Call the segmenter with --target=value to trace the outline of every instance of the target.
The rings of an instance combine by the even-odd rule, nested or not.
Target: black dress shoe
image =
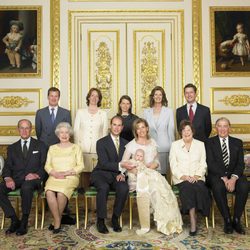
[[[19,236],[27,234],[27,227],[26,227],[22,225],[16,230],[16,235]]]
[[[13,232],[17,232],[16,231],[20,226],[20,221],[18,220],[14,220],[16,221],[11,221],[11,225],[10,226],[5,232],[7,235],[10,234],[15,233]]]
[[[233,233],[233,229],[231,219],[229,218],[227,219],[225,219],[224,224],[224,232],[227,234],[232,234]]]
[[[104,234],[108,234],[109,232],[104,222],[104,219],[98,219],[97,222],[97,228],[98,232]]]
[[[118,221],[118,217],[114,215],[112,217],[112,223],[113,231],[117,232],[121,232],[122,230],[122,228],[120,226]]]
[[[189,234],[191,236],[196,236],[197,234],[197,230],[193,231],[190,231]]]
[[[54,229],[54,225],[50,224],[48,228],[49,231],[53,231]]]
[[[244,235],[245,233],[245,231],[242,226],[239,219],[234,219],[233,224],[232,225],[235,231],[240,234]]]
[[[75,219],[71,217],[67,214],[63,215],[62,214],[61,224],[71,225],[75,225],[76,221]]]
[[[54,228],[53,230],[53,234],[59,234],[57,233],[61,232],[61,227],[57,228]]]

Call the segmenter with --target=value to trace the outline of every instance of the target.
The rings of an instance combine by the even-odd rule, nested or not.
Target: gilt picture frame
[[[0,78],[28,78],[41,77],[41,67],[42,69],[41,60],[41,20],[42,6],[0,6],[0,18],[1,22],[0,29]]]
[[[211,53],[212,57],[211,62],[211,76],[234,77],[241,77],[250,76],[250,48],[249,44],[250,34],[250,7],[210,7],[211,49]]]

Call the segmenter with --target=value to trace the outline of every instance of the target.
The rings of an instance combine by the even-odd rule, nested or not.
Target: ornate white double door
[[[73,104],[73,109],[83,106],[88,89],[92,87],[96,87],[100,89],[103,95],[102,107],[109,111],[110,117],[116,113],[119,99],[122,95],[127,94],[133,99],[133,112],[140,115],[144,108],[148,107],[149,95],[152,89],[158,85],[163,86],[166,91],[170,106],[174,107],[176,103],[176,94],[179,90],[178,85],[182,86],[182,69],[183,61],[181,43],[182,36],[180,26],[181,12],[171,12],[157,13],[153,12],[145,13],[121,12],[119,13],[110,12],[106,13],[82,13],[76,16],[72,15],[73,24],[71,33],[72,41],[71,55],[72,59],[71,72]]]

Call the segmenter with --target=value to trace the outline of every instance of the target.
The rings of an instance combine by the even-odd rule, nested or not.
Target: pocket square
[[[40,151],[34,151],[31,153],[36,154]]]

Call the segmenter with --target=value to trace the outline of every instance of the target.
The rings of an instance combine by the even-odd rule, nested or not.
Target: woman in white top
[[[85,168],[82,177],[80,186],[85,188],[89,186],[90,182],[90,174],[94,168],[93,163],[97,157],[96,152],[96,142],[101,138],[107,135],[108,131],[108,120],[107,113],[99,108],[101,105],[102,95],[99,89],[95,88],[91,88],[88,93],[86,98],[87,108],[78,110],[76,115],[74,127],[74,140],[76,144],[80,145],[83,153],[84,162]]]
[[[175,140],[174,133],[175,129],[174,124],[174,117],[172,109],[168,107],[168,101],[164,90],[161,86],[157,86],[151,91],[150,98],[150,108],[144,110],[144,117],[147,121],[149,125],[149,133],[152,138],[156,141],[158,148],[158,152],[160,164],[159,172],[164,175],[166,175],[169,169],[169,153],[172,142]]]
[[[179,189],[180,194],[180,198],[182,205],[182,211],[184,214],[189,213],[191,226],[190,231],[190,236],[195,236],[197,232],[196,223],[196,212],[201,212],[203,216],[209,216],[210,206],[211,202],[210,195],[209,191],[205,184],[205,176],[207,169],[206,159],[206,155],[204,143],[200,141],[193,138],[194,129],[190,121],[184,120],[180,122],[180,135],[183,137],[180,140],[173,142],[171,147],[170,154],[170,166],[172,173],[172,178],[173,182]]]
[[[164,177],[156,170],[159,164],[156,141],[150,138],[148,133],[149,129],[148,123],[145,119],[139,118],[134,122],[133,130],[135,138],[125,146],[126,148],[121,164],[121,166],[129,170],[137,167],[129,159],[135,155],[138,149],[143,150],[144,154],[144,163],[146,168],[142,169],[138,169],[136,186],[138,211],[141,229],[136,231],[138,235],[146,233],[150,230],[150,206],[157,226],[157,230],[167,235],[175,233],[175,232],[180,233],[182,230],[182,220],[177,201],[172,189]]]

